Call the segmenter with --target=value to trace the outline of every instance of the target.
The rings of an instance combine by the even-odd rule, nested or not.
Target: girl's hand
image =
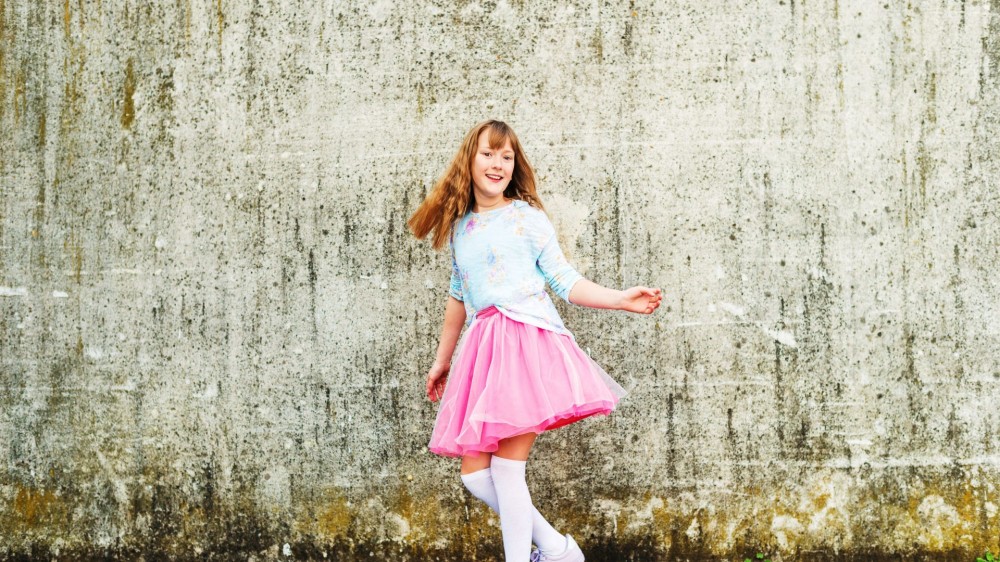
[[[435,362],[430,369],[428,373],[426,387],[428,398],[433,402],[438,401],[443,395],[448,375],[451,365]]]
[[[619,309],[642,314],[650,314],[658,308],[662,300],[661,290],[658,288],[649,288],[640,286],[636,286],[622,291],[622,297],[618,307]]]

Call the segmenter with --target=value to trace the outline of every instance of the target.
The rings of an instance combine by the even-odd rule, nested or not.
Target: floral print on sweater
[[[468,213],[457,221],[453,228],[450,243],[452,259],[452,271],[449,294],[464,303],[468,325],[474,320],[475,313],[492,305],[510,318],[559,333],[573,336],[565,327],[545,289],[546,282],[557,295],[567,301],[572,286],[583,277],[568,263],[559,246],[554,228],[544,212],[516,199],[507,206],[482,213]]]

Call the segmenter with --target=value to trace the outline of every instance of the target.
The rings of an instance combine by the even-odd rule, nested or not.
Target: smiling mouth
[[[489,174],[486,174],[486,177],[492,180],[496,181],[500,181],[502,178],[502,176],[493,175]]]

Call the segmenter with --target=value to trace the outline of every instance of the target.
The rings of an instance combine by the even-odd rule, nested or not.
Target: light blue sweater
[[[562,334],[572,335],[565,327],[544,287],[547,282],[556,294],[567,301],[572,286],[582,277],[567,261],[559,247],[555,231],[544,212],[517,199],[505,207],[481,213],[469,212],[455,223],[451,237],[452,271],[449,294],[464,303],[467,317],[466,324],[470,324],[476,312],[493,305],[509,318]]]

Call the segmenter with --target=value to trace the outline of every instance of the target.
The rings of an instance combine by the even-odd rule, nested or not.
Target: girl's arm
[[[443,325],[435,360],[427,375],[427,393],[430,400],[436,402],[443,394],[450,366],[450,362],[466,319],[466,313],[463,302],[450,295],[446,305]]]
[[[611,289],[601,286],[586,279],[582,278],[573,284],[567,300],[573,304],[595,308],[622,310],[639,313],[650,314],[658,308],[662,300],[661,290],[657,288],[650,288],[639,286],[620,291]]]
[[[559,247],[555,231],[546,217],[541,213],[538,225],[540,236],[547,241],[541,247],[537,264],[549,285],[558,296],[573,304],[595,308],[623,310],[637,313],[650,314],[658,308],[662,300],[661,289],[638,286],[621,291],[603,287],[584,278],[570,265]]]

